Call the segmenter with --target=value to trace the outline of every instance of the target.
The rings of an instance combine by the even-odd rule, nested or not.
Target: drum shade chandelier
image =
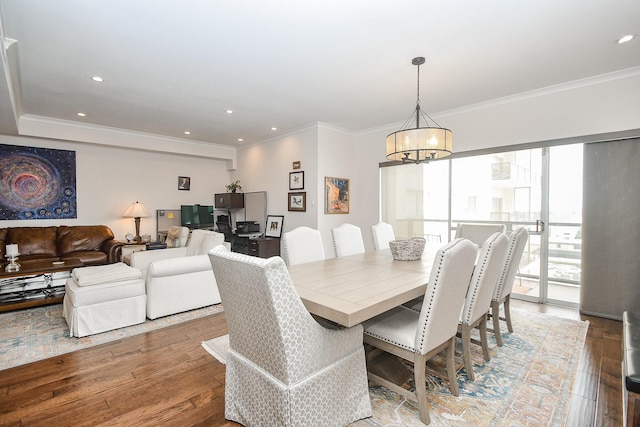
[[[418,163],[442,158],[452,154],[452,131],[441,127],[427,114],[420,109],[420,65],[425,63],[425,57],[417,57],[412,59],[412,64],[418,66],[417,77],[417,98],[415,110],[403,124],[399,130],[388,135],[386,139],[386,157],[390,160],[402,161],[404,163]],[[428,123],[433,122],[433,126]]]

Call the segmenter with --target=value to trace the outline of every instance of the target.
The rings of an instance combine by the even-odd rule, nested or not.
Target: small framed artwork
[[[179,176],[178,179],[178,190],[185,190],[189,191],[190,189],[190,177]]]
[[[325,177],[325,214],[348,214],[349,210],[350,190],[349,179],[333,177]]]
[[[265,230],[265,237],[275,237],[279,238],[281,237],[284,215],[268,215]]]
[[[288,211],[306,212],[306,192],[289,192],[288,195]]]
[[[301,167],[301,162],[299,161],[295,161],[293,162],[292,163],[292,169],[300,169]]]
[[[292,190],[300,190],[304,189],[304,174],[303,170],[298,172],[290,172],[289,181],[289,189]]]

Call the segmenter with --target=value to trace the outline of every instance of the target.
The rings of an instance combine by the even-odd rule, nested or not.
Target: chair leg
[[[471,340],[470,333],[471,335],[471,328],[467,325],[461,325],[462,330],[461,332],[462,348],[464,365],[467,376],[470,381],[475,381],[472,365],[471,358],[471,352],[470,348]]]
[[[416,396],[418,405],[420,420],[423,423],[428,425],[430,423],[430,419],[427,401],[426,384],[426,365],[427,361],[426,357],[416,355],[414,362],[414,372]]]
[[[485,361],[490,361],[490,357],[488,345],[487,328],[486,326],[487,322],[487,315],[484,315],[481,321],[478,326],[479,330],[482,349],[483,355]]]
[[[513,327],[511,322],[510,309],[510,295],[507,295],[504,304],[505,318],[507,325],[508,331],[513,334]]]
[[[497,301],[492,301],[491,304],[493,325],[494,333],[497,345],[500,347],[503,345],[502,334],[501,336],[500,327],[499,311],[500,303]]]
[[[450,390],[453,396],[458,396],[459,394],[458,385],[456,375],[457,371],[455,365],[455,341],[456,337],[455,336],[450,339],[449,345],[446,350],[446,367],[449,383]]]

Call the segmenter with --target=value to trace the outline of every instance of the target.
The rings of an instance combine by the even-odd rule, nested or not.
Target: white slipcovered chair
[[[146,304],[146,316],[151,319],[220,303],[220,297],[214,275],[207,255],[210,250],[219,245],[225,244],[223,234],[207,230],[194,230],[186,247],[172,248],[157,250],[135,252],[131,254],[131,266],[140,269],[145,281],[147,299]]]
[[[460,314],[473,270],[477,252],[473,243],[465,239],[457,239],[443,246],[436,254],[424,298],[423,304],[419,312],[404,306],[397,307],[369,320],[364,323],[364,342],[384,351],[412,362],[414,366],[415,392],[411,392],[388,380],[370,372],[369,379],[373,382],[386,387],[412,401],[417,401],[421,421],[428,425],[430,421],[426,393],[426,362],[446,349],[446,368],[451,392],[454,396],[458,395],[454,355],[456,335]]]
[[[365,252],[364,244],[360,228],[352,224],[346,223],[332,229],[332,235],[335,253],[335,257],[340,257],[363,253]]]
[[[480,246],[493,234],[497,232],[505,233],[507,227],[503,224],[472,224],[462,223],[457,225],[455,238],[464,238],[470,240],[477,245]]]
[[[375,248],[376,250],[387,249],[389,248],[389,241],[395,240],[395,236],[393,228],[391,225],[385,222],[380,222],[372,226],[371,225],[371,230]]]
[[[491,302],[498,278],[504,264],[507,249],[508,239],[504,233],[494,233],[484,242],[479,253],[461,314],[458,329],[461,336],[464,365],[467,376],[471,382],[475,380],[472,366],[470,345],[471,341],[471,333],[474,328],[478,328],[480,333],[480,343],[482,347],[483,356],[486,361],[490,361],[486,324]]]
[[[186,246],[188,241],[189,235],[189,231],[188,227],[178,226],[171,226],[168,230],[166,240],[167,248],[171,248],[182,247]]]
[[[321,234],[318,230],[304,226],[300,226],[282,235],[284,252],[285,258],[287,265],[293,265],[322,260],[326,259]]]
[[[497,345],[502,347],[503,339],[500,330],[500,320],[506,320],[508,331],[512,333],[513,329],[510,312],[510,296],[515,278],[529,234],[527,230],[523,227],[518,227],[513,231],[509,237],[508,247],[506,257],[495,288],[491,303],[491,313],[493,324],[493,330]],[[499,316],[501,305],[504,305],[504,317]]]
[[[345,329],[328,329],[316,322],[305,308],[295,289],[283,260],[279,257],[263,259],[216,248],[209,255],[222,297],[229,333],[229,352],[226,360],[225,395],[225,418],[249,426],[343,426],[372,415],[368,389],[361,325]]]

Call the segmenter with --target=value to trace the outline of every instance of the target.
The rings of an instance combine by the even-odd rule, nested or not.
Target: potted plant
[[[236,191],[238,190],[242,190],[242,187],[239,180],[237,180],[233,182],[227,185],[226,184],[226,188],[227,192],[234,193],[238,192]]]

